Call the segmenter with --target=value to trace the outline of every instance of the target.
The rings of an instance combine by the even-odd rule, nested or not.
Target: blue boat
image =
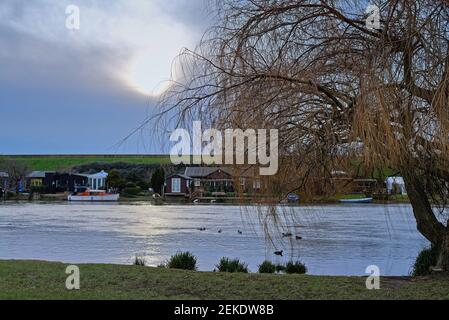
[[[339,201],[340,203],[349,204],[369,203],[372,203],[373,199],[372,197],[367,197],[369,198],[352,199],[340,199]]]
[[[291,193],[289,194],[288,194],[287,198],[288,202],[292,202],[296,203],[299,202],[300,198],[298,195]]]

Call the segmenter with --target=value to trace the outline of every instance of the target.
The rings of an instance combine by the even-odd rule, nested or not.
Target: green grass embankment
[[[389,277],[381,278],[381,290],[367,290],[365,285],[366,277],[345,277],[300,275],[238,274],[188,271],[137,266],[89,264],[79,264],[80,271],[81,289],[76,291],[69,291],[65,287],[67,264],[36,261],[0,261],[0,299],[233,299],[237,300],[260,299],[449,299],[449,277],[444,275],[433,277],[414,278],[404,277]]]

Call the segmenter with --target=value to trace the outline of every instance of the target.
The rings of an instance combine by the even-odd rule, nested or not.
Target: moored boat
[[[373,199],[372,197],[366,197],[368,198],[351,199],[340,199],[339,201],[340,203],[349,204],[367,203],[372,203]]]
[[[288,202],[292,202],[295,203],[299,202],[300,198],[297,194],[291,193],[289,194],[288,194],[287,198]]]
[[[101,202],[118,201],[119,199],[119,194],[109,193],[103,190],[91,190],[86,188],[85,190],[75,192],[74,194],[68,196],[68,201],[76,201],[97,202]]]

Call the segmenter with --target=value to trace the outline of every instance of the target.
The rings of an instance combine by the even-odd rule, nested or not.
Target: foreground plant
[[[181,252],[172,256],[169,260],[166,265],[166,267],[174,269],[195,270],[197,269],[197,259],[192,253],[188,252]]]
[[[285,272],[288,274],[303,274],[307,273],[307,267],[300,261],[294,261],[296,262],[291,261],[287,263],[285,267]]]
[[[141,256],[135,256],[133,263],[133,265],[140,266],[145,266],[146,264],[145,258]]]
[[[249,273],[247,264],[242,262],[238,259],[231,259],[226,257],[222,257],[219,263],[219,264],[216,265],[216,269],[220,272],[224,272],[237,273],[237,272],[242,273]]]
[[[276,272],[276,265],[275,265],[270,261],[266,260],[260,265],[259,265],[258,269],[259,273],[269,273],[271,274]]]
[[[417,257],[413,266],[412,276],[425,276],[431,274],[432,271],[431,268],[436,266],[438,261],[439,253],[439,249],[435,247],[431,247],[422,250]]]

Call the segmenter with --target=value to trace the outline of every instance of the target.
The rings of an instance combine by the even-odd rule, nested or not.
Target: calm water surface
[[[417,232],[410,205],[341,205],[287,208],[282,223],[281,231],[294,233],[292,239],[274,236],[272,241],[267,241],[256,211],[253,207],[242,211],[241,207],[220,205],[174,206],[153,206],[146,204],[133,204],[7,203],[0,205],[0,259],[36,259],[77,263],[111,263],[130,264],[134,255],[145,255],[149,265],[158,265],[178,251],[191,251],[198,257],[200,270],[212,270],[222,256],[237,257],[248,263],[251,271],[257,271],[257,267],[265,258],[276,262],[283,262],[293,259],[301,259],[308,267],[310,274],[340,275],[364,275],[367,265],[378,265],[383,275],[406,275],[419,251],[429,243]],[[284,257],[273,256],[274,249],[284,250]],[[298,233],[304,238],[298,241],[293,237]],[[198,231],[203,226],[207,231]]]

